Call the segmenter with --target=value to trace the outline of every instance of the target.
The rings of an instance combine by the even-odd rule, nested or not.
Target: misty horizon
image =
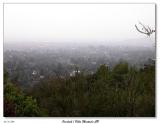
[[[19,48],[24,49],[22,48],[33,47],[31,46],[36,47],[40,47],[38,46],[45,47],[47,50],[47,46],[49,48],[53,47],[53,49],[55,48],[54,46],[71,46],[73,47],[78,45],[79,46],[99,46],[101,45],[109,47],[114,46],[121,47],[119,46],[124,47],[134,47],[141,48],[145,47],[149,48],[153,50],[155,49],[155,40],[152,36],[151,38],[148,37],[144,37],[146,38],[136,39],[131,39],[120,41],[91,41],[81,42],[77,40],[75,41],[67,41],[67,42],[65,41],[61,42],[57,41],[40,41],[42,42],[34,41],[30,41],[22,42],[24,43],[14,41],[10,42],[4,42],[4,50],[10,50],[14,49],[15,50]],[[137,43],[138,41],[138,45]]]

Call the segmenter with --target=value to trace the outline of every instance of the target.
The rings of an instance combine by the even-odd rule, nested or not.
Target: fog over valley
[[[61,77],[74,75],[74,71],[76,68],[81,72],[85,74],[90,74],[95,73],[96,70],[100,65],[105,64],[110,68],[112,68],[120,62],[128,62],[130,66],[134,66],[138,69],[143,68],[146,63],[150,63],[151,65],[153,59],[155,59],[155,45],[152,39],[147,37],[142,39],[135,39],[116,42],[115,44],[111,42],[93,42],[95,43],[89,42],[83,43],[77,42],[45,42],[24,42],[22,45],[22,42],[16,42],[4,43],[4,66],[10,74],[13,79],[20,75],[24,76],[19,76],[18,81],[21,82],[30,82],[30,84],[24,83],[22,84],[28,85],[32,85],[38,82],[42,79],[54,76],[61,76]],[[138,42],[140,44],[135,44]]]

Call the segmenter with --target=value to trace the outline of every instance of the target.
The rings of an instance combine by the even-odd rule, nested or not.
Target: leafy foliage
[[[39,84],[34,87],[31,94],[36,98],[39,104],[40,108],[47,108],[49,116],[111,116],[116,117],[123,116],[121,117],[132,116],[155,116],[155,89],[154,82],[155,82],[154,66],[150,66],[149,68],[142,70],[144,71],[139,71],[134,68],[129,68],[127,63],[119,63],[113,70],[109,70],[105,65],[100,66],[96,73],[92,75],[86,75],[81,74],[76,76],[63,79],[54,78],[48,81],[45,81]]]
[[[82,73],[76,75],[72,77],[67,76],[63,78],[59,77],[54,77],[43,80],[42,82],[35,85],[30,92],[29,90],[26,96],[18,87],[11,83],[5,84],[5,97],[4,95],[6,101],[5,106],[11,106],[6,108],[5,109],[5,116],[42,116],[65,117],[102,117],[147,117],[155,116],[155,65],[149,65],[143,69],[138,70],[134,67],[129,67],[127,63],[122,62],[117,65],[111,70],[106,65],[102,65],[97,69],[96,73],[92,74],[85,75]]]
[[[34,99],[30,96],[25,95],[21,90],[21,89],[16,86],[15,84],[8,82],[7,81],[4,85],[4,116],[7,117],[14,117],[18,116],[22,117],[35,116],[40,116],[41,114],[41,113],[38,106],[37,105],[36,99]],[[5,80],[6,80],[5,78],[9,78],[6,76],[4,76],[4,81]]]

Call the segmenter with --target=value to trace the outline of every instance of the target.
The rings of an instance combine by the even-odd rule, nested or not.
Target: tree
[[[101,79],[107,81],[109,77],[109,71],[108,67],[104,64],[102,65],[98,68],[96,73],[99,79]]]
[[[9,74],[4,68],[4,84],[8,82],[9,80]]]
[[[37,103],[36,99],[32,98],[34,97],[28,96],[22,92],[22,90],[17,86],[11,82],[7,81],[9,80],[9,75],[8,77],[7,72],[5,72],[4,77],[4,81],[6,81],[4,85],[4,116],[7,117],[24,117],[37,116],[41,116],[42,113],[39,108],[37,104]]]

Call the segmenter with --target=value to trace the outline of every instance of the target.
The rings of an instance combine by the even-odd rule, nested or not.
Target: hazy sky
[[[136,38],[143,38],[148,36],[141,34],[137,32],[134,26],[139,21],[154,28],[155,28],[155,4],[4,4],[4,36],[5,42],[10,41],[8,42],[21,41],[19,42],[26,41],[38,41],[36,42],[45,41],[78,41],[82,42],[87,41],[95,41],[120,40]]]

